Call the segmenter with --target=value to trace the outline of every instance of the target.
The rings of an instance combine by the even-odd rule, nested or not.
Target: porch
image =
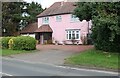
[[[51,44],[52,42],[52,32],[53,32],[49,25],[43,25],[39,27],[35,32],[35,37],[37,41],[38,39],[38,43],[41,44]]]

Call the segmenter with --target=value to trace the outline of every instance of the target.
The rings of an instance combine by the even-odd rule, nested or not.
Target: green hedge
[[[34,38],[27,36],[19,36],[17,37],[11,39],[13,39],[13,43],[14,43],[12,47],[12,49],[17,50],[32,50],[36,49],[36,40]]]
[[[0,41],[1,44],[3,49],[9,48],[8,47],[8,43],[11,38],[12,37],[2,37]]]

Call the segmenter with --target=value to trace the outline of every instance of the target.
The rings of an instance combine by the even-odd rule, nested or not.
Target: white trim
[[[43,17],[42,20],[42,24],[49,24],[49,17]]]
[[[80,39],[80,29],[67,29],[66,32],[66,40],[73,40],[72,39],[72,35],[74,30],[75,37],[75,40],[81,40]],[[78,33],[79,36],[79,38],[77,39],[76,39]],[[69,35],[71,34],[71,39],[70,39]],[[78,31],[79,33],[76,32]],[[70,32],[71,32],[71,33],[70,34]]]
[[[70,14],[71,18],[70,22],[80,22],[78,17],[76,17],[76,15],[71,14],[71,16]]]
[[[13,76],[13,75],[1,72],[0,73],[1,74],[8,76]]]

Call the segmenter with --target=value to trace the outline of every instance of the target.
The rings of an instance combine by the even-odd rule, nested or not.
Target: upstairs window
[[[57,16],[56,17],[56,21],[58,22],[62,21],[62,17],[59,15]]]
[[[42,20],[43,24],[49,24],[49,17],[43,17]]]
[[[80,18],[76,17],[77,16],[72,14],[71,16],[71,20],[72,22],[76,22],[80,20],[78,19]]]

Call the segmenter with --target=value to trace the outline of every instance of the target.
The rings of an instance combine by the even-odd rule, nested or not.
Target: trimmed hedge
[[[11,39],[13,39],[13,44],[12,49],[17,50],[32,50],[36,49],[36,40],[33,38],[29,36],[19,36]]]
[[[3,49],[5,49],[9,48],[8,45],[8,43],[11,38],[12,37],[2,37],[0,41],[1,44]]]

